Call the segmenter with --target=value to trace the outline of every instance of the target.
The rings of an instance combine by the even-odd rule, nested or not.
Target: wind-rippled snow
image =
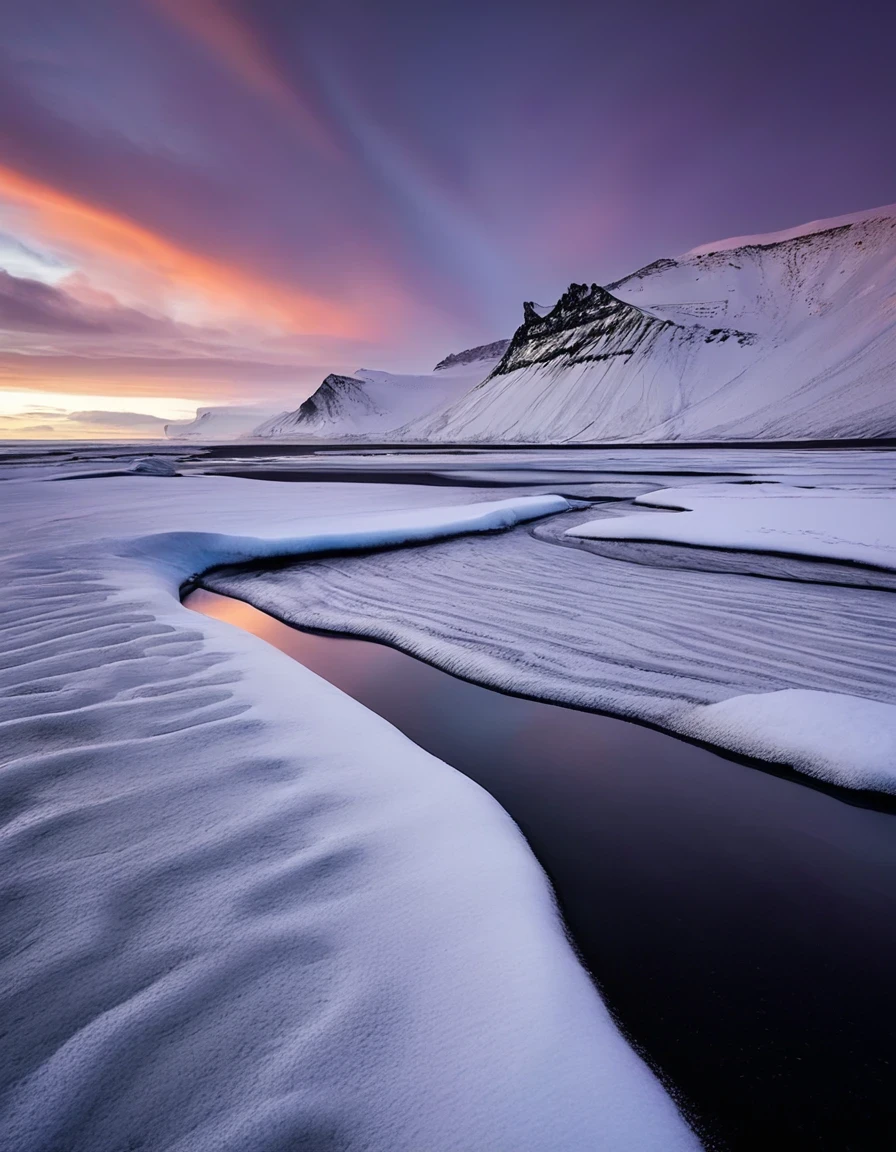
[[[651,1072],[623,1039],[566,940],[544,876],[509,816],[475,784],[410,743],[391,726],[262,641],[181,607],[180,583],[210,564],[311,549],[394,543],[504,525],[567,506],[555,496],[466,504],[457,489],[301,486],[218,479],[134,477],[8,484],[4,489],[5,560],[0,687],[3,924],[0,1141],[9,1152],[163,1150],[167,1152],[380,1149],[391,1152],[696,1149],[698,1143]]]
[[[395,644],[445,669],[494,687],[646,721],[738,753],[775,761],[839,785],[896,792],[896,599],[890,591],[829,585],[813,570],[813,583],[699,569],[699,555],[686,570],[641,558],[638,563],[558,546],[538,527],[483,541],[457,539],[408,554],[312,561],[277,572],[212,575],[205,586],[244,599],[295,624],[366,635]],[[802,468],[831,487],[840,483],[842,498],[884,508],[884,482],[893,483],[893,455],[885,452],[799,454],[774,453],[767,465],[795,486]],[[660,519],[675,540],[675,524],[689,515],[671,512],[619,515],[607,504],[601,521],[580,512],[592,534],[624,535],[646,520]],[[788,523],[810,527],[819,498],[810,490],[787,501]],[[737,487],[736,507],[757,511],[769,503],[748,484]],[[735,462],[761,464],[759,456],[711,452],[702,456],[703,467]],[[841,735],[832,743],[827,728],[811,722],[829,704]],[[689,499],[685,486],[659,497],[671,504]],[[791,733],[782,739],[782,715],[790,708]],[[719,500],[736,486],[718,483]],[[629,457],[653,463],[655,455]],[[862,535],[852,517],[852,536]]]

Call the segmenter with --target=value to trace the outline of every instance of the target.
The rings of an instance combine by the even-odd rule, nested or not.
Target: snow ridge
[[[683,258],[754,246],[769,246],[817,233],[828,232],[866,221],[896,219],[896,203],[886,206],[819,220],[770,233],[735,237],[700,245],[686,252]]]
[[[783,763],[830,783],[896,794],[896,605],[890,572],[896,569],[893,454],[887,451],[619,450],[600,453],[607,479],[649,480],[666,468],[662,491],[640,496],[631,510],[608,504],[482,542],[460,539],[429,546],[413,559],[390,553],[297,565],[275,571],[208,577],[203,584],[301,626],[358,633],[396,645],[446,670],[498,689],[634,718],[741,753]],[[695,485],[674,470],[734,473],[763,482]],[[706,553],[709,544],[758,551]],[[653,512],[643,506],[695,508],[693,512]],[[811,721],[827,709],[831,719],[825,727]],[[579,468],[594,459],[580,451]]]

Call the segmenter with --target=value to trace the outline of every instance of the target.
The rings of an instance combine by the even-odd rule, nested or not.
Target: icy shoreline
[[[736,754],[783,766],[841,787],[896,794],[896,674],[889,656],[896,641],[896,602],[886,590],[828,586],[813,573],[813,582],[770,580],[749,575],[640,563],[558,547],[518,531],[480,546],[464,539],[430,546],[406,562],[388,555],[308,563],[275,573],[214,574],[207,588],[243,599],[294,624],[370,637],[390,643],[445,670],[492,688],[638,720]],[[872,525],[886,526],[893,496],[870,460],[870,483],[851,475],[831,497],[805,492],[807,524],[813,525],[813,507],[839,509],[839,523],[853,534],[853,547],[884,552],[853,514],[842,513],[842,500],[876,509]],[[653,535],[655,520],[676,540],[687,536],[687,513],[621,514],[605,504],[602,518],[571,529],[578,536],[635,539]],[[757,511],[771,501],[762,494],[769,487],[787,506],[790,527],[800,532],[799,500],[783,485],[717,483],[700,490],[702,499]],[[638,499],[671,507],[694,499],[685,485]],[[548,536],[554,531],[549,521],[534,536]],[[815,527],[811,540],[832,537]]]
[[[356,491],[351,516],[325,486],[294,487],[235,481],[136,478],[14,485],[6,510],[12,553],[1,563],[8,596],[0,614],[4,644],[0,682],[5,764],[0,783],[5,818],[1,846],[6,938],[16,943],[3,957],[2,1122],[5,1146],[18,1152],[126,1147],[136,1139],[152,1149],[382,1148],[455,1150],[696,1149],[699,1145],[657,1080],[621,1036],[565,939],[546,880],[515,826],[489,795],[406,740],[389,725],[260,641],[189,613],[176,599],[182,583],[209,565],[312,549],[382,545],[500,527],[567,506],[556,496],[457,505],[458,492]]]

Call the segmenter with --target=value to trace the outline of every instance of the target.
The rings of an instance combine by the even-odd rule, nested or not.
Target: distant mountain
[[[249,437],[260,421],[270,417],[272,409],[250,406],[198,408],[195,419],[191,421],[172,422],[165,426],[166,438],[178,440],[229,440]]]
[[[434,372],[488,360],[499,360],[503,355],[511,341],[504,339],[449,355],[435,365]]]
[[[372,437],[390,437],[399,426],[423,418],[453,402],[482,379],[496,365],[508,342],[501,341],[445,357],[430,374],[408,375],[363,369],[350,376],[330,374],[316,391],[295,410],[284,412],[265,421],[255,428],[253,435],[265,438],[330,439]]]
[[[743,237],[702,246],[677,259],[662,259],[607,287],[572,285],[549,313],[524,304],[524,319],[498,365],[484,381],[438,413],[410,423],[399,435],[408,440],[510,442],[669,441],[880,437],[896,435],[896,205],[763,236]]]

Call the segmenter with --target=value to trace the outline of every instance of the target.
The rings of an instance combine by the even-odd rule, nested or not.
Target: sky
[[[525,299],[551,304],[571,281],[609,282],[651,261],[724,236],[765,232],[896,201],[896,4],[865,0],[850,4],[780,0],[605,3],[600,0],[430,0],[0,0],[0,437],[160,437],[166,421],[189,418],[199,406],[252,405],[272,412],[296,407],[327,374],[365,367],[425,371],[447,353],[513,334]]]

